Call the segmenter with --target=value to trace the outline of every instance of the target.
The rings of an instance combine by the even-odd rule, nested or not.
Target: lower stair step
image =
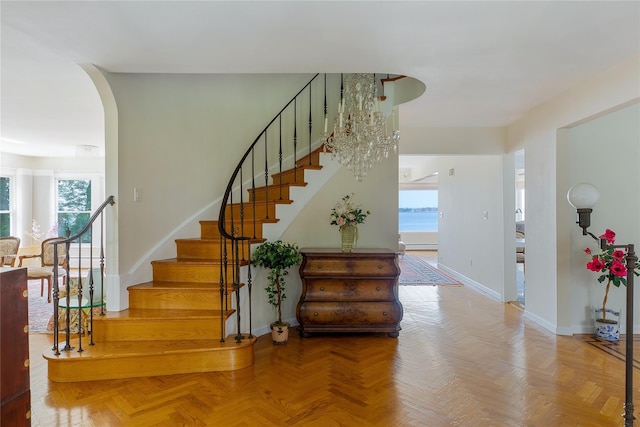
[[[168,310],[146,309],[129,309],[118,312],[107,312],[105,316],[98,316],[94,317],[93,331],[94,341],[100,343],[110,341],[141,341],[164,340],[187,340],[220,339],[223,334],[224,322],[235,310],[226,311],[222,316],[219,310]]]
[[[220,307],[220,283],[164,282],[154,281],[128,287],[130,308],[147,309],[207,309],[218,310]],[[227,289],[226,302],[228,308],[231,305],[232,295],[232,287],[227,285]]]
[[[91,346],[83,339],[83,352],[77,352],[77,341],[72,340],[70,344],[76,348],[69,351],[61,351],[59,355],[55,355],[53,350],[47,350],[42,355],[48,362],[48,379],[54,382],[72,382],[179,374],[187,373],[232,371],[242,369],[253,365],[255,337],[245,339],[237,343],[234,336],[229,335],[223,343],[218,340],[142,341],[126,341],[97,343]]]

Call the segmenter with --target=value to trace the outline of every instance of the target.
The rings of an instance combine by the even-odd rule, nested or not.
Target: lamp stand
[[[627,249],[626,262],[627,269],[626,310],[626,335],[625,342],[626,346],[625,357],[625,395],[624,414],[622,414],[625,420],[625,427],[633,427],[635,417],[633,414],[634,410],[633,397],[633,329],[634,307],[634,276],[635,266],[638,259],[635,253],[633,244],[620,246]]]
[[[599,242],[601,249],[612,248],[626,249],[627,252],[625,257],[627,270],[626,283],[626,326],[625,349],[625,400],[623,417],[625,421],[624,427],[633,427],[635,418],[634,415],[633,392],[633,343],[634,293],[634,275],[636,263],[639,260],[635,253],[634,244],[618,245],[608,245],[605,239],[598,238],[583,227],[583,235],[589,235]]]

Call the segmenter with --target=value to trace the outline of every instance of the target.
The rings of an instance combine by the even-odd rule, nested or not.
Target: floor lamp
[[[590,215],[593,207],[599,199],[599,192],[592,184],[581,183],[573,186],[569,191],[567,195],[568,202],[577,210],[578,218],[577,224],[583,229],[583,235],[589,235],[599,242],[601,249],[614,248],[621,248],[626,249],[627,284],[626,287],[626,337],[625,342],[626,346],[625,357],[625,400],[623,417],[625,421],[625,427],[633,427],[634,420],[633,389],[633,348],[634,276],[636,265],[638,258],[635,253],[633,244],[621,245],[608,245],[605,239],[598,238],[586,229],[590,226]]]

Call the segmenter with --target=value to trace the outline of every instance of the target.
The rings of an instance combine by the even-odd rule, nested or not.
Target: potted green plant
[[[587,269],[600,274],[597,280],[600,284],[606,282],[604,295],[601,307],[593,307],[595,336],[614,341],[619,339],[620,333],[620,327],[619,323],[620,315],[620,310],[615,310],[607,309],[606,305],[611,284],[618,288],[622,285],[627,286],[627,266],[625,263],[626,253],[623,251],[614,247],[616,233],[609,229],[606,229],[605,233],[598,237],[606,243],[599,254],[593,254],[589,248],[584,249],[585,253],[592,258],[586,265]],[[636,270],[640,268],[640,264],[636,263],[633,273],[637,276],[640,275]],[[607,320],[607,312],[616,318]]]
[[[289,272],[289,268],[302,262],[302,257],[296,244],[278,240],[273,242],[265,242],[258,246],[254,252],[252,263],[259,267],[270,269],[268,276],[268,284],[265,288],[268,298],[268,302],[273,306],[277,313],[277,320],[271,324],[272,336],[274,344],[283,344],[287,342],[288,338],[288,331],[290,324],[282,321],[282,301],[286,298],[285,289],[285,278]]]

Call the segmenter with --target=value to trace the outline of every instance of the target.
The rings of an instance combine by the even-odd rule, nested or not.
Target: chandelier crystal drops
[[[332,134],[326,136],[325,149],[354,175],[357,181],[362,181],[370,168],[388,157],[391,151],[395,152],[399,138],[399,130],[394,129],[387,131],[386,118],[380,108],[380,100],[377,96],[374,74],[355,73],[347,76],[345,84],[344,96],[338,106],[338,113]]]

